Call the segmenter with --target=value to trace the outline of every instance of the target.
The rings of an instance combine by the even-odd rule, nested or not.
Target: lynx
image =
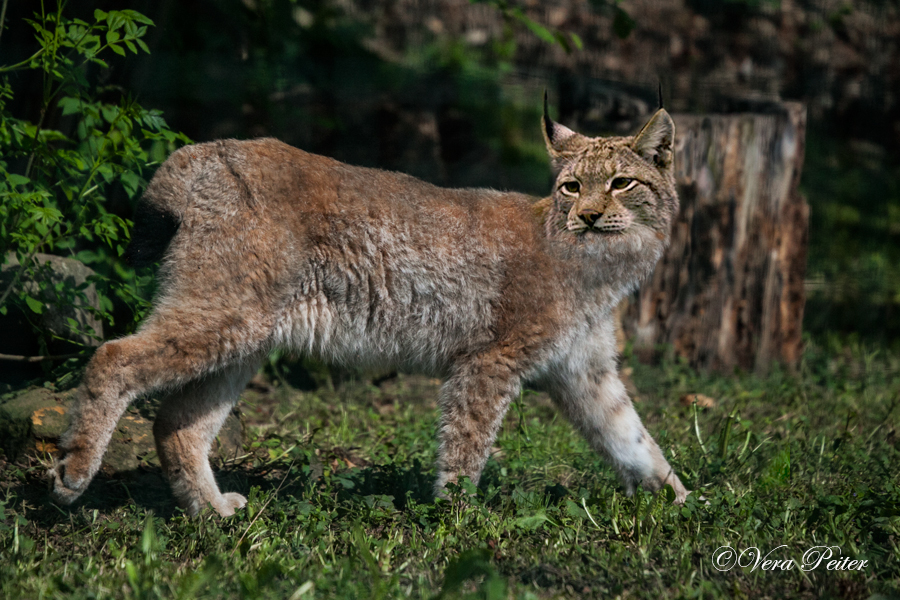
[[[192,516],[209,504],[223,517],[246,505],[244,496],[219,491],[208,458],[211,443],[243,388],[272,348],[285,347],[328,361],[423,372],[446,378],[441,391],[436,492],[465,475],[477,483],[507,408],[523,385],[548,391],[557,406],[595,449],[613,465],[630,494],[639,483],[652,492],[670,484],[679,503],[689,494],[641,422],[618,376],[613,307],[651,272],[663,251],[678,204],[673,175],[674,122],[661,108],[635,137],[589,138],[550,119],[545,96],[542,129],[556,178],[551,196],[543,199],[484,189],[443,189],[403,174],[352,166],[296,149],[273,139],[215,141],[181,148],[162,165],[149,184],[135,218],[132,262],[147,264],[162,259],[155,307],[136,334],[101,345],[87,366],[68,428],[60,442],[63,455],[50,472],[54,499],[67,504],[79,498],[95,474],[119,418],[135,397],[155,389],[165,392],[153,427],[159,458],[178,503]]]

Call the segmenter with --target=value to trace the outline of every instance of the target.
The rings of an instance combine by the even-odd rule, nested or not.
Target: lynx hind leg
[[[562,382],[551,395],[569,419],[583,434],[594,450],[609,460],[620,476],[630,496],[639,484],[654,493],[667,484],[671,485],[675,493],[675,503],[682,504],[689,493],[666,460],[660,448],[645,429],[616,373],[611,370],[598,375],[588,374],[573,377],[570,381]]]
[[[209,504],[222,516],[229,516],[246,504],[246,499],[238,493],[221,493],[215,480],[209,461],[209,455],[212,443],[243,389],[256,370],[260,361],[254,360],[239,363],[193,381],[163,399],[154,426],[155,441],[163,471],[180,506],[193,516]]]
[[[509,404],[520,390],[520,378],[500,361],[493,362],[491,356],[487,356],[461,367],[445,382],[441,392],[441,411],[437,468],[438,475],[435,487],[435,496],[444,497],[444,488],[447,483],[457,481],[460,476],[467,476],[472,482],[477,484]]]
[[[136,397],[153,389],[174,387],[212,371],[218,366],[234,359],[235,338],[243,339],[245,347],[251,338],[248,332],[238,332],[240,320],[230,317],[223,320],[215,318],[208,313],[202,321],[194,314],[175,314],[161,315],[157,313],[151,324],[135,335],[105,343],[95,353],[87,367],[72,410],[70,426],[59,442],[64,454],[48,474],[52,486],[51,497],[64,504],[71,504],[82,494],[98,470],[113,432],[123,412]]]

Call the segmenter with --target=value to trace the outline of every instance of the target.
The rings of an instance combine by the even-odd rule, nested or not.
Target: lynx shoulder
[[[510,401],[524,385],[545,390],[596,450],[612,463],[630,494],[638,483],[654,491],[671,484],[680,503],[688,493],[639,419],[617,375],[612,311],[616,303],[650,273],[664,248],[677,205],[672,167],[674,123],[661,109],[635,137],[588,138],[550,120],[545,105],[543,132],[557,179],[547,199],[481,189],[443,189],[402,174],[350,166],[267,139],[243,142],[228,140],[186,147],[173,154],[154,176],[138,209],[131,256],[137,263],[161,260],[159,291],[152,312],[135,335],[104,343],[90,361],[77,396],[71,425],[61,441],[64,454],[50,472],[54,498],[66,504],[78,498],[95,475],[118,419],[131,401],[152,389],[165,394],[153,427],[160,460],[178,502],[193,515],[208,504],[224,516],[245,505],[243,496],[219,491],[208,461],[209,446],[249,378],[273,348],[284,347],[329,361],[393,367],[443,376],[436,490],[464,475],[477,481]]]

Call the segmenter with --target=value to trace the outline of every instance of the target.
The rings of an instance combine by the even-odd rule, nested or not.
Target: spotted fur
[[[210,444],[249,378],[272,348],[284,347],[332,362],[396,367],[445,377],[441,394],[437,491],[464,474],[477,482],[508,405],[524,385],[546,390],[593,447],[614,465],[630,493],[638,483],[654,491],[669,483],[680,503],[687,492],[641,423],[617,375],[613,307],[651,271],[665,246],[677,203],[671,164],[672,120],[662,109],[635,138],[587,138],[544,117],[546,143],[558,176],[553,193],[542,201],[519,194],[479,189],[442,189],[402,174],[350,166],[267,139],[251,141],[226,140],[186,147],[173,154],[155,175],[144,196],[142,213],[166,224],[160,230],[172,241],[137,239],[147,258],[165,249],[153,311],[135,335],[103,344],[88,365],[62,446],[65,453],[50,472],[54,498],[66,504],[76,500],[95,475],[118,419],[133,399],[154,389],[166,393],[154,426],[159,457],[178,502],[192,515],[208,505],[227,516],[246,503],[238,493],[220,493],[208,461]]]

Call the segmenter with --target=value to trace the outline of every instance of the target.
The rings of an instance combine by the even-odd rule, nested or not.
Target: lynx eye
[[[636,182],[636,180],[632,178],[618,177],[613,179],[610,185],[612,190],[624,190],[629,188],[633,186]]]
[[[580,183],[576,181],[570,181],[563,184],[562,188],[565,193],[572,194],[578,194],[580,190]]]

